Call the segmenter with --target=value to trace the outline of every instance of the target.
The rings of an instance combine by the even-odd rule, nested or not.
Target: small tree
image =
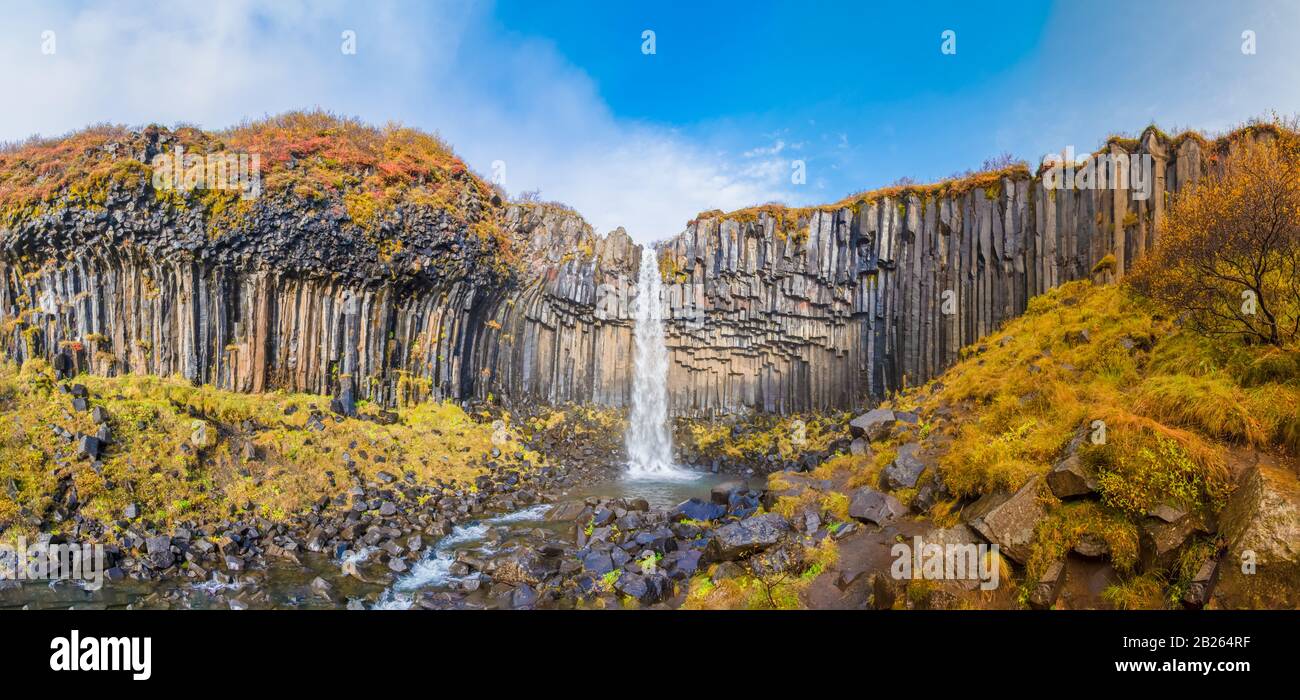
[[[1186,318],[1195,330],[1210,336],[1236,336],[1255,342],[1284,345],[1300,338],[1300,153],[1291,134],[1267,140],[1240,143],[1216,169],[1174,199],[1163,222],[1157,246],[1137,264],[1129,282],[1136,291]]]

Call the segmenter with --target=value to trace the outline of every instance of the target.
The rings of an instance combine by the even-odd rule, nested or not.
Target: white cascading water
[[[464,579],[451,574],[458,548],[469,548],[481,556],[489,556],[495,553],[493,548],[479,543],[488,533],[492,527],[517,523],[541,522],[550,508],[550,504],[541,504],[523,510],[457,526],[434,546],[425,552],[420,561],[413,566],[408,574],[396,580],[381,596],[373,607],[377,609],[409,609],[414,603],[415,598],[412,592],[427,587],[440,587]],[[371,552],[364,551],[351,557],[355,561],[365,562]]]
[[[634,372],[632,405],[625,440],[629,457],[628,476],[635,479],[669,479],[694,478],[694,474],[680,469],[674,464],[671,434],[668,423],[667,388],[668,358],[664,335],[661,300],[662,285],[656,251],[649,245],[643,248],[634,308],[635,328]]]

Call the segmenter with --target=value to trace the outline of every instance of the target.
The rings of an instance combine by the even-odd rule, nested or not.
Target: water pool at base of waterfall
[[[577,487],[567,492],[567,499],[580,499],[589,497],[610,498],[644,498],[652,508],[670,508],[690,498],[709,499],[711,490],[715,485],[727,482],[741,481],[753,487],[763,485],[764,479],[746,479],[732,475],[723,475],[680,469],[688,478],[669,477],[656,479],[649,477],[623,475],[590,485]]]

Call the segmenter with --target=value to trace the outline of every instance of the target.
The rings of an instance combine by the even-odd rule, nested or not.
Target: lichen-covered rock
[[[896,416],[892,410],[885,408],[876,408],[853,419],[849,424],[852,435],[860,438],[864,437],[870,441],[880,440],[886,438],[896,422]]]
[[[1198,517],[1186,516],[1172,523],[1154,517],[1144,519],[1138,526],[1139,544],[1139,564],[1144,571],[1166,571],[1175,564],[1183,547],[1188,541],[1201,527]]]
[[[917,443],[909,443],[899,447],[895,459],[881,472],[881,483],[884,488],[895,490],[914,487],[927,466],[917,457],[921,446]]]
[[[1027,560],[1036,525],[1047,515],[1041,497],[1046,488],[1042,476],[1036,476],[1008,498],[993,506],[984,513],[969,520],[967,524],[989,542],[998,545],[1001,553],[1016,562],[1024,564]]]
[[[1300,608],[1300,482],[1294,474],[1278,466],[1261,464],[1250,468],[1242,477],[1220,519],[1220,531],[1228,544],[1214,596],[1222,607],[1277,608]]]
[[[1056,464],[1046,477],[1047,483],[1055,496],[1062,499],[1090,495],[1098,491],[1098,483],[1095,477],[1082,462],[1077,454],[1072,454]]]

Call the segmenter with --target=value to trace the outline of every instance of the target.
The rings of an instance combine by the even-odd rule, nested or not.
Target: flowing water
[[[672,442],[668,421],[667,390],[668,358],[664,337],[661,296],[662,283],[656,253],[652,246],[643,247],[634,309],[635,331],[634,375],[632,403],[626,435],[626,445],[629,457],[628,478],[655,480],[691,479],[697,476],[674,465]]]
[[[457,526],[424,555],[420,562],[413,566],[410,573],[398,579],[383,595],[374,607],[378,609],[406,609],[412,606],[412,592],[427,588],[442,587],[459,580],[450,572],[458,551],[468,550],[485,557],[495,553],[493,547],[483,542],[492,526],[531,524],[541,524],[550,505],[542,504],[519,511]]]

